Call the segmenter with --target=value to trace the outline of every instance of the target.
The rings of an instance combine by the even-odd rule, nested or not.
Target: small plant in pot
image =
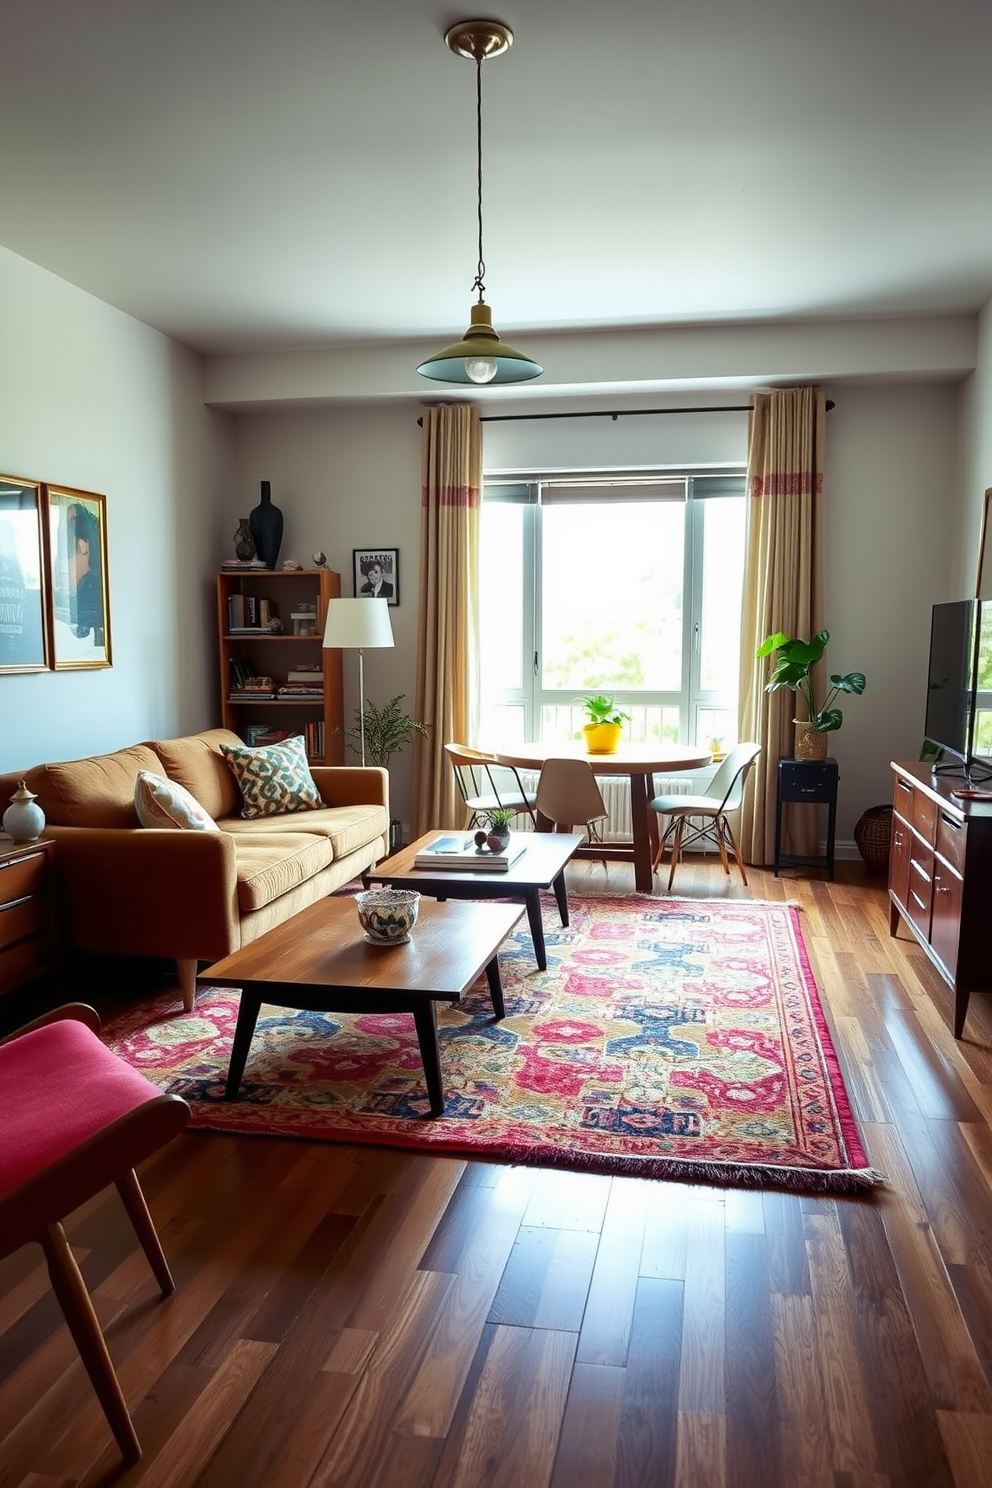
[[[604,754],[617,753],[623,722],[630,721],[630,715],[616,707],[614,696],[594,695],[579,699],[589,719],[582,731],[588,752],[592,754]]]
[[[512,808],[497,807],[480,814],[480,824],[474,838],[476,846],[480,848],[487,848],[492,852],[501,852],[509,845],[510,831],[516,813]]]
[[[839,729],[844,721],[842,711],[832,705],[841,694],[863,694],[867,680],[863,672],[830,675],[830,687],[820,704],[816,702],[811,674],[813,668],[823,657],[829,638],[829,632],[822,629],[807,642],[778,633],[768,636],[755,653],[758,659],[776,653],[775,668],[765,690],[770,693],[786,688],[802,696],[807,712],[806,720],[796,720],[796,758],[819,761],[827,757],[827,734]]]

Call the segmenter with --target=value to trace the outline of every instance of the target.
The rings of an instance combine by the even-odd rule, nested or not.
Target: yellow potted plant
[[[614,698],[603,695],[595,695],[581,700],[590,721],[582,729],[588,754],[615,754],[619,747],[623,721],[629,721],[631,716],[616,707]]]

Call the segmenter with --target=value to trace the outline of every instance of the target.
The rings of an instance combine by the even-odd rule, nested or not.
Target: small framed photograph
[[[0,476],[0,674],[50,670],[51,660],[46,584],[42,489],[41,483]]]
[[[354,593],[356,597],[383,597],[390,606],[397,606],[399,602],[398,550],[364,549],[353,551]]]
[[[106,497],[98,494],[50,485],[44,487],[48,518],[51,628],[54,670],[80,670],[104,668],[112,666],[106,516]]]

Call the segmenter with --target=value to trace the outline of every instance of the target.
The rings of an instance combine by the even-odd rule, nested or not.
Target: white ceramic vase
[[[39,838],[45,826],[45,814],[36,803],[36,796],[27,789],[26,782],[21,780],[2,818],[3,829],[16,844],[31,843]]]

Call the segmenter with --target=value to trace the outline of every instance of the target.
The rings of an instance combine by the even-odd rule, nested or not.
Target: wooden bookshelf
[[[340,574],[325,569],[289,570],[224,570],[217,575],[217,616],[219,647],[219,678],[222,725],[249,742],[261,742],[253,736],[260,728],[288,729],[305,735],[309,759],[316,764],[344,763],[342,671],[341,651],[323,649],[322,641],[328,601],[340,596]],[[316,665],[322,697],[279,697],[278,688],[286,686],[289,672]],[[258,678],[271,677],[277,696],[231,696],[238,672],[249,672]],[[292,619],[312,606],[313,628],[310,634],[294,634],[294,624],[304,628],[305,622]],[[245,628],[232,630],[232,603],[245,609]],[[283,631],[273,633],[262,625],[262,616],[281,620]]]

